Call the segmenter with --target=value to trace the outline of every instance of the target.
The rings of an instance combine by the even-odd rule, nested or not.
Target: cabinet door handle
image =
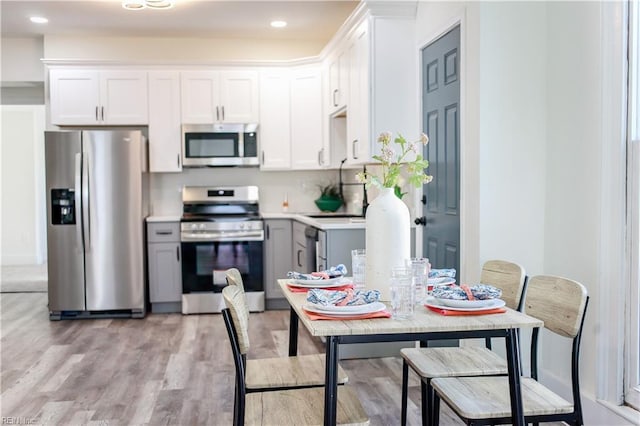
[[[352,155],[353,159],[358,159],[358,157],[356,153],[356,144],[358,143],[358,139],[354,139],[352,143]]]
[[[297,253],[297,261],[298,267],[302,267],[302,264],[300,260],[300,255],[302,254],[302,250],[298,250]]]
[[[338,102],[336,100],[336,96],[338,93],[338,89],[334,89],[333,94],[333,106],[336,107],[338,106]]]
[[[219,107],[217,105],[216,107],[216,120],[219,121],[220,121]]]
[[[172,235],[173,232],[170,230],[158,230],[154,233],[157,235]]]
[[[180,262],[180,248],[178,245],[176,248],[177,261]]]
[[[270,227],[268,224],[266,227],[266,239],[268,240],[270,237]]]
[[[177,154],[177,167],[180,168],[180,154]]]
[[[97,122],[99,119],[99,106],[96,106],[95,109],[95,118]]]
[[[322,164],[323,150],[324,148],[318,151],[318,165],[321,166],[322,166],[323,162]]]
[[[101,109],[101,120],[104,121],[104,106],[102,106]]]
[[[224,106],[221,107],[222,113],[222,121],[226,120],[225,119],[225,113]]]
[[[261,165],[264,165],[265,161],[265,153],[263,149],[261,152]]]

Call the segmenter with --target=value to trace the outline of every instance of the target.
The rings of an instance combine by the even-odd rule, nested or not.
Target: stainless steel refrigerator
[[[139,130],[84,130],[80,131],[45,131],[46,192],[47,204],[48,290],[50,319],[127,316],[145,317],[144,219],[147,213],[145,184],[145,138]]]

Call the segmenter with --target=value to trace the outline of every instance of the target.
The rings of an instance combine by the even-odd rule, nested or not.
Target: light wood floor
[[[229,344],[221,315],[207,315],[151,314],[144,319],[82,320],[49,322],[46,293],[11,293],[0,295],[1,309],[1,417],[20,424],[87,425],[230,425],[232,416],[233,383],[234,373]],[[350,385],[354,386],[373,425],[398,425],[400,416],[401,363],[397,357],[344,361],[340,364],[348,371]],[[286,356],[288,341],[288,311],[270,311],[250,316],[251,347],[248,358]],[[412,376],[409,409],[409,424],[419,425],[419,381]],[[323,345],[308,336],[300,326],[299,353],[322,353]],[[445,408],[442,414],[441,425],[462,424]]]

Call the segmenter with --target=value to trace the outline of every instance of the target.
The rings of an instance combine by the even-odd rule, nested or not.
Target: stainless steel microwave
[[[183,166],[188,167],[221,166],[255,166],[259,165],[257,138],[257,124],[245,123],[238,124],[221,123],[215,124],[182,125],[183,143],[182,152]]]

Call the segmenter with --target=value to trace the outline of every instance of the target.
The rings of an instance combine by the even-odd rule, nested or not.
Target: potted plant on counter
[[[343,205],[343,199],[338,186],[334,182],[326,185],[319,185],[320,190],[321,194],[319,198],[315,200],[315,204],[321,211],[334,212]]]

